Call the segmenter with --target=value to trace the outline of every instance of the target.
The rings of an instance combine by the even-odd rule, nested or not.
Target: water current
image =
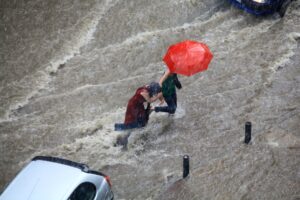
[[[300,1],[293,1],[288,9],[285,17],[281,18],[276,14],[262,18],[253,16],[233,7],[225,0],[48,0],[0,0],[0,189],[4,187],[31,158],[38,155],[56,156],[87,164],[93,169],[101,171],[111,177],[115,199],[131,200],[172,199],[178,200],[193,199],[281,199],[292,200],[300,198],[300,40]],[[146,128],[122,132],[114,132],[113,123],[123,121],[127,102],[138,87],[160,78],[166,67],[161,60],[169,45],[186,39],[201,41],[209,46],[214,55],[208,70],[190,77],[178,76],[184,88],[177,91],[178,108],[174,116],[158,113],[152,113]],[[185,153],[190,156],[190,176],[182,180],[182,157]],[[247,121],[252,122],[252,142],[248,145],[243,144],[244,126]],[[129,134],[127,147],[116,146],[116,138]]]

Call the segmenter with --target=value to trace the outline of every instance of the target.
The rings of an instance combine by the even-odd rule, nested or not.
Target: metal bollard
[[[245,125],[245,141],[244,141],[247,145],[251,140],[251,122],[246,122]]]
[[[183,158],[183,178],[186,178],[189,174],[189,156],[188,155],[184,155]]]

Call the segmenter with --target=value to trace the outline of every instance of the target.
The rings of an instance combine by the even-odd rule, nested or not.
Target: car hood
[[[0,200],[55,200],[63,200],[67,199],[72,192],[77,186],[83,175],[81,170],[77,168],[72,167],[61,164],[44,161],[33,161],[22,170],[6,189],[0,197]]]

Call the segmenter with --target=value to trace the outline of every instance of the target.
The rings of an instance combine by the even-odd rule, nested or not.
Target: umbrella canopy
[[[183,75],[190,76],[196,73],[206,70],[213,56],[206,44],[195,41],[187,40],[186,41],[180,42],[169,47],[167,52],[164,57],[163,60],[166,64],[172,73],[175,73]]]

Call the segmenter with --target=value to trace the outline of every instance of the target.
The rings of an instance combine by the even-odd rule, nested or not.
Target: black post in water
[[[188,155],[184,155],[183,158],[183,178],[186,178],[189,174],[189,156]]]
[[[245,125],[245,143],[248,144],[251,140],[251,122],[246,122]]]

